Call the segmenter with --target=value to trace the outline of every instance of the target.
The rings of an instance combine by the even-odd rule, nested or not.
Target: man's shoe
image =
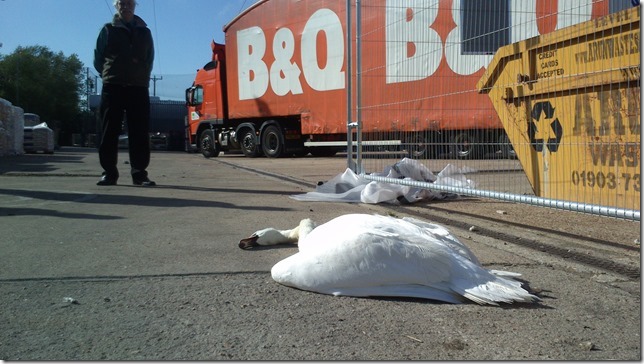
[[[116,185],[117,183],[117,179],[115,178],[109,177],[105,175],[103,175],[99,181],[97,183],[98,186],[109,186]]]
[[[155,182],[150,180],[146,177],[145,179],[134,179],[133,177],[133,184],[135,185],[148,187],[152,186],[156,186],[156,184]]]

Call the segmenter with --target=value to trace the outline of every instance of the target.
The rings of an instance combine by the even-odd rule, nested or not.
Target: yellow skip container
[[[540,197],[635,210],[640,210],[640,145],[641,125],[640,72],[640,6],[499,48],[477,87],[479,92],[488,94],[492,102],[536,195]]]

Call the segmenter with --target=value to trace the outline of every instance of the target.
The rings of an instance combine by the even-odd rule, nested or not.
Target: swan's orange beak
[[[239,248],[244,249],[251,249],[254,247],[259,246],[259,244],[257,244],[258,236],[254,234],[249,237],[244,239],[241,239],[239,243]]]

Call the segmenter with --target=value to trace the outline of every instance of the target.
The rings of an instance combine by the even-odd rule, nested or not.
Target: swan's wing
[[[330,240],[322,225],[311,232],[306,238],[307,244],[300,248],[300,252],[277,263],[272,270],[273,279],[279,283],[296,288],[329,294],[344,294],[353,295],[346,292],[362,292],[361,295],[377,296],[391,295],[392,288],[408,285],[424,286],[427,293],[434,290],[449,291],[449,285],[455,262],[449,251],[440,246],[435,251],[423,244],[401,243],[398,234],[381,230],[365,231],[344,240]],[[440,299],[434,295],[422,295],[418,293],[411,296]]]
[[[463,303],[462,297],[451,290],[448,284],[439,282],[432,285],[396,283],[385,279],[382,283],[375,280],[379,274],[362,274],[358,271],[348,272],[339,272],[328,266],[321,261],[305,253],[298,253],[277,263],[271,270],[272,278],[277,282],[284,285],[304,290],[333,295],[364,297],[372,296],[411,297],[429,299],[452,303]]]
[[[481,265],[478,259],[465,244],[461,242],[444,227],[440,225],[426,222],[409,217],[404,217],[401,219],[415,225],[424,230],[426,234],[430,234],[437,237],[440,237],[441,242],[447,245],[466,258],[478,265]]]
[[[425,222],[411,218],[402,218],[418,226],[450,248],[472,263],[471,265],[464,262],[455,265],[454,275],[452,279],[451,289],[461,295],[477,303],[496,305],[497,303],[528,302],[538,301],[538,298],[522,288],[521,283],[511,279],[522,275],[521,274],[507,271],[489,270],[482,268],[476,256],[461,242],[442,226]]]

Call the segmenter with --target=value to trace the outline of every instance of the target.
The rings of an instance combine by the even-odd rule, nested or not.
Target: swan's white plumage
[[[480,304],[496,304],[500,302],[530,302],[538,299],[522,288],[520,283],[502,276],[516,276],[516,273],[490,271],[482,267],[478,260],[468,248],[441,226],[410,218],[399,219],[386,216],[359,214],[351,214],[341,216],[317,227],[298,240],[299,252],[277,263],[271,270],[273,279],[283,285],[326,294],[354,296],[402,296],[432,299],[453,303],[462,302],[464,297]]]

